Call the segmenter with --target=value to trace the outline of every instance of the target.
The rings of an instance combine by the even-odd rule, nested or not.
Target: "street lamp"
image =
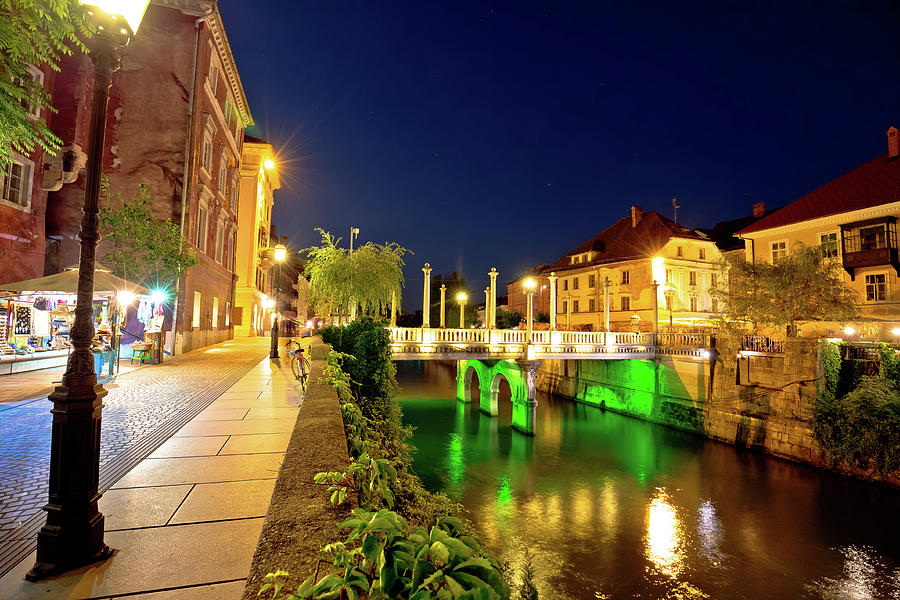
[[[527,295],[527,332],[526,343],[530,344],[532,341],[533,317],[533,301],[536,288],[536,281],[530,277],[524,281],[523,286]]]
[[[275,168],[275,162],[271,159],[266,159],[264,162],[264,166],[266,170],[271,170]]]
[[[467,293],[461,292],[456,296],[460,306],[460,319],[459,328],[462,329],[464,328],[464,316],[465,306],[467,299]]]
[[[282,277],[282,265],[286,257],[287,252],[286,247],[282,244],[278,244],[273,249],[273,257],[278,265],[278,283],[279,289],[277,290],[273,287],[273,305],[276,309],[275,317],[272,324],[271,335],[270,360],[279,358],[278,346],[279,330],[280,325],[277,311],[281,308],[278,300],[280,296],[280,289]]]
[[[84,9],[86,18],[96,31],[87,42],[94,71],[83,215],[80,234],[80,256],[76,310],[70,338],[73,347],[61,383],[48,397],[53,402],[49,490],[46,522],[38,534],[36,563],[26,575],[28,581],[35,581],[53,574],[105,559],[113,552],[104,542],[104,518],[97,508],[100,495],[98,488],[102,398],[108,393],[98,382],[91,349],[94,332],[92,313],[96,246],[99,238],[98,221],[101,170],[109,95],[113,74],[120,66],[119,49],[128,44],[139,26],[149,0],[92,0]]]
[[[353,242],[356,237],[358,237],[359,232],[359,228],[354,227],[350,227],[350,252],[354,251],[353,250]]]

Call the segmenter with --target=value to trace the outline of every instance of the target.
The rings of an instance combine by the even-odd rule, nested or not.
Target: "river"
[[[492,418],[478,412],[477,400],[469,406],[455,401],[455,371],[434,362],[397,363],[405,422],[415,427],[415,469],[430,490],[441,490],[465,506],[488,548],[519,574],[527,551],[531,552],[541,599],[779,599],[822,598],[831,600],[900,599],[900,491],[703,439],[690,434],[563,399],[539,395],[534,438],[512,430],[508,387],[501,387],[500,416]]]

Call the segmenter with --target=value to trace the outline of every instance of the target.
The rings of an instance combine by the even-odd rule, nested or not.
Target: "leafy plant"
[[[358,506],[370,510],[384,504],[390,509],[395,505],[395,498],[390,486],[396,483],[397,472],[387,459],[371,459],[368,454],[364,453],[357,458],[353,460],[345,472],[321,472],[315,475],[314,479],[315,483],[329,486],[328,490],[331,494],[330,500],[333,505],[342,505],[351,494],[355,495]]]
[[[510,329],[517,328],[524,318],[521,312],[514,310],[509,311],[502,309],[498,309],[496,312],[496,318],[497,328],[502,329]],[[548,317],[548,323],[549,321],[549,315]]]
[[[847,321],[858,313],[857,294],[845,284],[839,264],[832,259],[824,257],[818,247],[796,244],[791,254],[776,264],[765,262],[748,262],[743,255],[729,256],[720,263],[721,273],[718,286],[710,290],[720,309],[719,319],[721,327],[731,330],[749,325],[755,329],[762,325],[786,326],[788,335],[796,335],[798,321]]]
[[[518,587],[518,594],[519,600],[538,600],[539,596],[537,588],[534,582],[534,569],[533,562],[534,554],[527,548],[524,554],[524,562],[522,570],[522,579]]]
[[[182,277],[187,270],[198,263],[197,257],[182,234],[180,227],[171,219],[159,219],[153,211],[149,187],[141,183],[139,189],[139,196],[131,201],[122,202],[121,195],[111,195],[108,177],[101,181],[101,190],[104,197],[104,206],[100,213],[100,223],[104,238],[113,244],[111,250],[103,256],[102,261],[112,265],[117,275],[153,288],[170,285]],[[113,204],[119,205],[112,209]]]
[[[466,535],[459,519],[448,517],[429,530],[419,527],[410,527],[402,516],[388,510],[372,512],[356,508],[341,527],[351,530],[345,541],[327,545],[322,551],[332,555],[335,572],[317,582],[315,574],[304,581],[288,599],[356,598],[365,593],[369,599],[406,598],[417,600],[435,598],[480,600],[509,599],[509,591],[496,560],[483,552],[476,539]],[[269,582],[260,593],[275,588],[275,599],[281,589],[274,586],[284,572],[272,574]]]
[[[34,106],[55,113],[56,109],[51,104],[51,98],[41,82],[32,80],[29,65],[48,65],[54,71],[60,71],[60,59],[77,51],[87,51],[81,39],[90,36],[90,31],[83,17],[82,7],[78,0],[0,0],[0,169],[9,164],[12,151],[28,156],[37,146],[53,155],[61,146],[61,141],[48,127],[44,118],[34,119],[31,115]]]
[[[388,314],[392,303],[399,305],[404,281],[402,269],[405,264],[402,256],[411,252],[395,243],[375,244],[370,242],[351,252],[338,246],[341,240],[320,228],[316,228],[322,239],[321,245],[304,249],[299,252],[309,257],[303,273],[309,280],[309,299],[321,314],[347,315],[352,301],[360,308],[363,315],[379,316]]]
[[[817,398],[814,409],[814,432],[828,459],[833,464],[841,462],[862,468],[871,468],[882,474],[900,469],[900,386],[885,378],[863,377],[861,383],[851,392],[842,398],[823,395]]]

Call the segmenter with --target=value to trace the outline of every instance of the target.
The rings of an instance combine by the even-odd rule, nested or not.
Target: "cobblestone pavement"
[[[268,348],[268,339],[251,338],[226,342],[169,360],[159,365],[122,374],[105,386],[109,393],[104,399],[101,440],[100,487],[103,492],[225,391],[264,357]],[[44,511],[40,509],[47,501],[52,416],[49,401],[41,399],[0,404],[0,577],[35,549],[37,532],[44,523]]]

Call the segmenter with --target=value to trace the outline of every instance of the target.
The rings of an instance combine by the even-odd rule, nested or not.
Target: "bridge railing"
[[[710,345],[710,334],[696,333],[659,333],[657,339],[657,346],[666,347],[708,348]]]
[[[431,341],[438,343],[477,343],[482,344],[487,342],[486,330],[482,329],[431,329]]]

